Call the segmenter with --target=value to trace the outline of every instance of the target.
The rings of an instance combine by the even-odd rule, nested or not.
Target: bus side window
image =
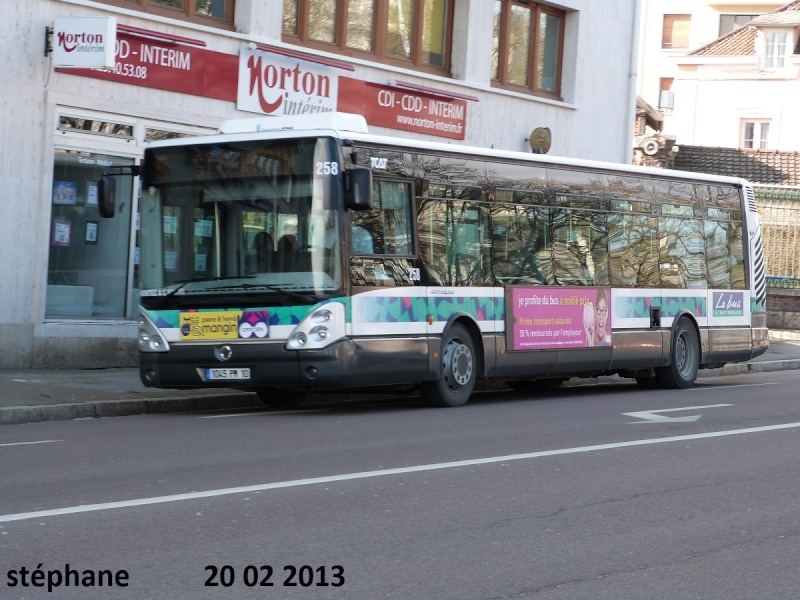
[[[661,283],[662,287],[685,288],[707,288],[706,269],[705,242],[700,222],[693,218],[662,217],[658,219],[659,231],[659,264],[661,276]]]
[[[706,220],[704,228],[707,255],[708,283],[710,288],[725,288],[742,289],[746,288],[744,262],[744,254],[741,222],[731,221],[718,221]]]
[[[418,216],[418,226],[420,238],[420,255],[423,266],[431,283],[442,285],[485,285],[489,283],[490,275],[490,243],[487,211],[482,205],[468,202],[433,200],[422,200]]]
[[[374,179],[373,184],[372,209],[365,211],[352,212],[352,250],[354,254],[403,255],[413,254],[411,219],[411,182],[388,181]]]
[[[551,252],[548,231],[549,209],[545,207],[529,207],[501,205],[492,208],[492,260],[498,285],[523,283],[554,284]]]
[[[561,209],[554,209],[552,213],[553,239],[553,252],[556,268],[556,279],[560,285],[608,285],[608,259],[606,247],[606,227],[604,215],[600,213]]]
[[[660,285],[658,265],[658,250],[656,234],[656,219],[647,215],[612,213],[608,217],[608,239],[611,285],[615,287],[656,287]]]

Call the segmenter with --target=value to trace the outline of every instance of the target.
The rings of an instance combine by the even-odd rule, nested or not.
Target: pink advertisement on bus
[[[560,349],[611,346],[610,290],[606,288],[565,288],[511,287],[506,290],[506,311],[507,341],[510,350]]]

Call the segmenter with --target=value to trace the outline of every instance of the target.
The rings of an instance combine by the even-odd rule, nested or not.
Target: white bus
[[[172,388],[228,387],[255,391],[265,403],[276,406],[297,405],[309,391],[418,388],[433,405],[458,406],[468,401],[478,379],[502,379],[515,389],[555,388],[569,377],[619,374],[647,387],[689,388],[700,370],[751,359],[767,350],[764,262],[754,195],[746,180],[369,135],[364,119],[355,115],[327,114],[292,119],[275,117],[227,122],[218,135],[155,142],[147,149],[141,171],[139,284],[141,289],[139,345],[141,378],[145,385]]]

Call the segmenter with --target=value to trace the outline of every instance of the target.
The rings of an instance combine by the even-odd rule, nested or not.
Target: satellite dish
[[[550,129],[546,127],[536,127],[531,133],[529,137],[529,143],[533,152],[539,154],[545,154],[550,150],[552,139]]]

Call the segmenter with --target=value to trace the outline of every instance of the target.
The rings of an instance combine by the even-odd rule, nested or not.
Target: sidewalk
[[[192,390],[164,390],[145,387],[139,380],[138,370],[133,368],[87,370],[0,370],[0,424],[11,424],[144,414],[171,413],[259,407],[263,406],[253,393],[231,390],[210,389]],[[699,377],[710,377],[745,373],[800,369],[800,332],[788,332],[772,331],[769,351],[763,355],[746,363],[730,364],[720,369],[701,370]]]

